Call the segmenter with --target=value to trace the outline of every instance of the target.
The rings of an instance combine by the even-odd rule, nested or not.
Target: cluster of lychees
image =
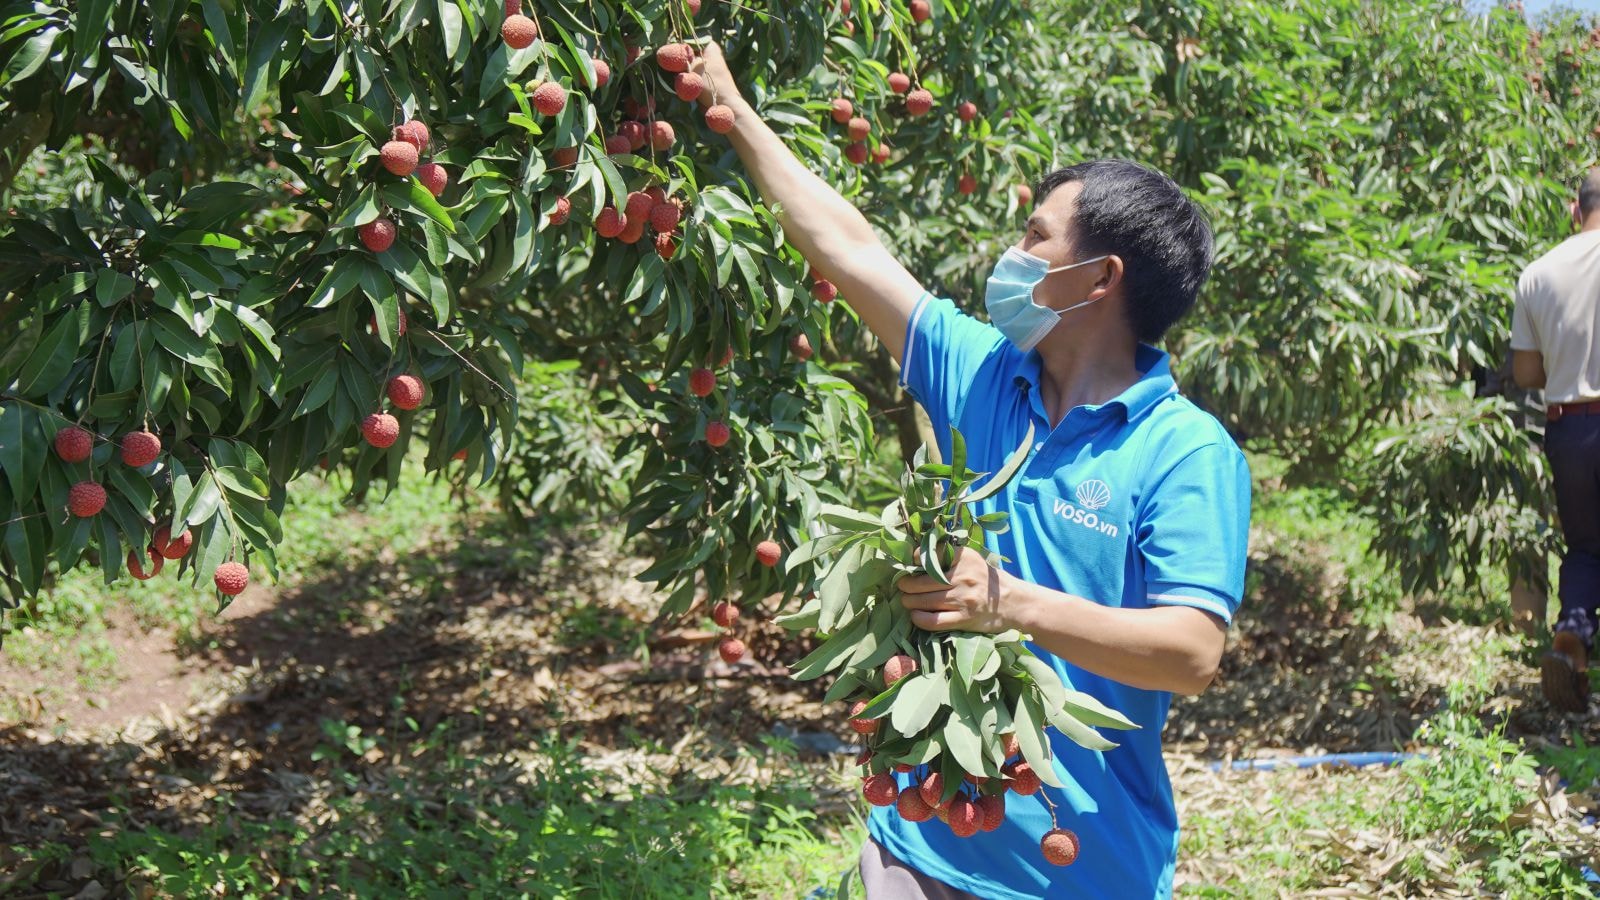
[[[968,838],[980,831],[991,832],[1000,828],[1005,821],[1007,793],[1030,797],[1040,791],[1043,783],[1023,756],[1015,734],[1002,735],[1007,762],[1001,767],[1002,780],[967,774],[961,780],[948,784],[938,759],[918,767],[899,761],[887,767],[873,765],[872,738],[880,730],[880,720],[862,716],[870,702],[858,699],[851,705],[849,727],[869,743],[856,762],[863,770],[863,796],[873,806],[893,807],[904,820],[921,823],[936,817],[946,824],[957,837]],[[1075,832],[1057,827],[1044,834],[1040,849],[1047,860],[1056,865],[1070,865],[1078,855],[1079,842]],[[886,688],[917,671],[917,661],[909,655],[897,654],[885,662],[881,671]],[[912,783],[900,789],[894,774],[912,774]]]
[[[731,630],[740,617],[740,608],[730,601],[722,600],[714,604],[711,613],[713,621],[720,627]],[[718,647],[719,654],[724,661],[730,664],[737,662],[745,656],[747,648],[744,642],[729,632],[720,641]],[[782,548],[776,541],[766,540],[759,543],[755,550],[757,561],[762,565],[769,568],[776,567],[782,556]]]
[[[435,197],[441,196],[448,184],[448,174],[440,164],[434,161],[420,162],[430,145],[431,135],[426,125],[420,121],[409,120],[393,128],[392,139],[384,144],[379,153],[380,165],[391,174],[404,178],[415,175],[420,183]],[[380,216],[358,227],[358,237],[367,249],[375,253],[385,252],[394,244],[397,233],[394,221],[385,215]]]
[[[193,544],[192,532],[186,528],[174,537],[171,522],[156,527],[147,546],[129,551],[125,561],[129,573],[138,580],[148,580],[160,573],[166,560],[181,559]],[[118,442],[121,461],[130,467],[139,468],[155,462],[162,453],[162,445],[158,435],[147,430],[125,433]],[[53,442],[55,453],[65,462],[75,464],[87,461],[92,454],[96,435],[80,425],[72,424],[56,432]],[[68,490],[67,506],[70,514],[82,518],[94,517],[103,510],[108,500],[106,489],[94,480],[83,480],[72,485]],[[248,569],[243,564],[229,561],[218,566],[213,575],[216,586],[225,595],[232,596],[241,593],[248,584]]]

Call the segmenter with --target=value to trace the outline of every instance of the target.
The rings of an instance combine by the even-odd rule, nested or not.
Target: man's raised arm
[[[901,360],[908,320],[923,289],[916,279],[889,253],[860,212],[828,184],[807,169],[741,96],[718,46],[709,43],[694,67],[706,80],[707,88],[700,96],[705,105],[714,101],[733,108],[736,117],[735,128],[728,136],[768,206],[773,209],[783,227],[787,240],[799,250],[818,275],[831,281],[897,361]]]

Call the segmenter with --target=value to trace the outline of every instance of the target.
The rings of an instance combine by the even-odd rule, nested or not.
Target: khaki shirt
[[[1517,286],[1512,323],[1511,349],[1541,353],[1546,376],[1545,393],[1546,403],[1568,403],[1600,399],[1600,230],[1574,234],[1528,266],[1521,275]]]

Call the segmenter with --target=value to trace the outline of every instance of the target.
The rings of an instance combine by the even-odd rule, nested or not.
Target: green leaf
[[[339,257],[325,274],[313,292],[308,307],[314,309],[324,308],[339,300],[357,286],[360,280],[362,267],[357,254],[347,253]]]
[[[801,544],[785,560],[785,573],[792,573],[802,566],[837,549],[855,538],[857,535],[847,532],[838,532],[824,535]]]
[[[821,505],[820,517],[823,521],[844,531],[861,533],[877,531],[881,527],[878,517],[846,507],[830,503]]]
[[[1109,707],[1093,696],[1077,690],[1066,690],[1062,708],[1069,714],[1088,725],[1126,730],[1141,727],[1121,713]]]
[[[184,527],[194,527],[204,524],[216,514],[221,501],[221,493],[210,472],[202,474],[194,490],[187,499],[185,506],[177,509],[174,519],[183,521]]]
[[[999,472],[989,478],[982,487],[961,498],[964,503],[976,503],[990,496],[1000,490],[1011,480],[1028,456],[1033,444],[1034,426],[1030,423],[1024,439]]]
[[[1058,788],[1064,787],[1055,771],[1044,733],[1045,720],[1035,695],[1032,691],[1024,690],[1017,700],[1013,719],[1014,731],[1024,758],[1043,783]]]
[[[895,731],[903,735],[914,735],[926,728],[938,711],[943,707],[948,696],[948,689],[942,678],[930,673],[919,673],[906,678],[891,713],[891,723]]]

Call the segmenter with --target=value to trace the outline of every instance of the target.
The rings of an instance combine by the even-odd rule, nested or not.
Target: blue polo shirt
[[[1251,484],[1244,456],[1219,423],[1178,393],[1165,352],[1141,344],[1136,355],[1142,378],[1104,405],[1074,407],[1052,430],[1040,396],[1040,356],[1018,351],[996,328],[960,313],[951,301],[923,294],[908,325],[901,382],[928,411],[945,458],[949,459],[949,425],[957,426],[967,441],[969,469],[996,472],[1033,424],[1036,438],[1029,459],[1006,489],[982,502],[980,512],[1009,512],[1011,530],[992,539],[1009,572],[1030,582],[1115,607],[1191,606],[1229,623],[1243,595]],[[899,859],[937,880],[985,898],[1164,897],[1171,894],[1178,842],[1177,814],[1159,743],[1172,694],[1135,688],[1084,671],[1032,644],[1069,687],[1092,694],[1142,727],[1135,731],[1103,731],[1122,746],[1103,752],[1083,749],[1052,728],[1049,732],[1056,771],[1066,790],[1047,788],[1034,797],[1007,795],[1007,822],[996,831],[958,839],[942,822],[906,823],[890,807],[871,810],[869,833]],[[1060,826],[1074,830],[1081,842],[1080,856],[1071,867],[1052,866],[1041,855],[1038,842],[1052,824],[1042,794],[1054,801]]]

